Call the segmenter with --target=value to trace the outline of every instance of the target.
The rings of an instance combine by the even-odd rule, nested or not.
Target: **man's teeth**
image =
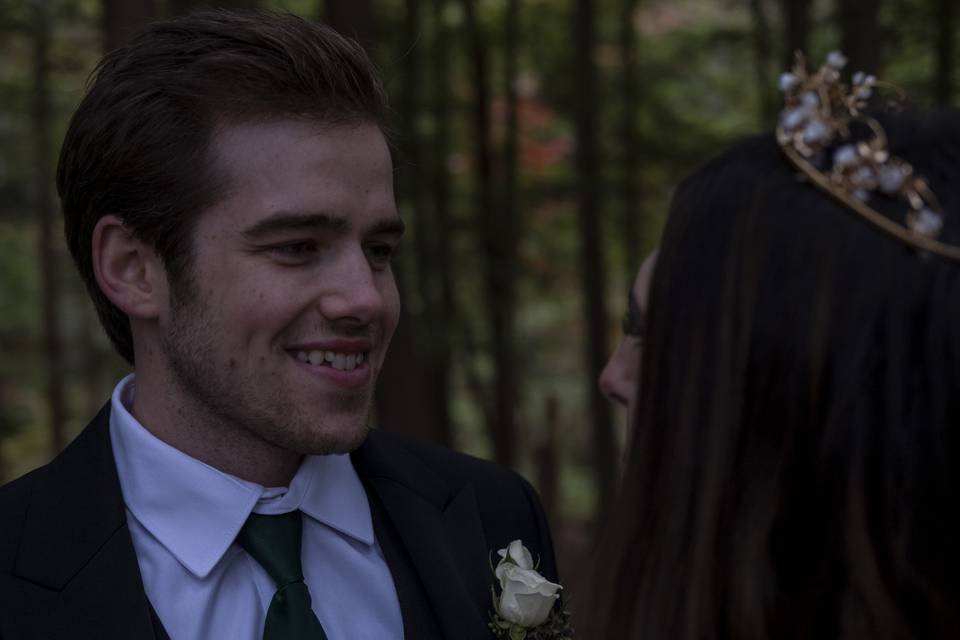
[[[311,350],[313,351],[298,351],[296,354],[297,359],[302,362],[308,362],[313,365],[319,365],[327,363],[334,368],[340,370],[350,370],[354,369],[364,361],[364,353],[340,353],[329,351]]]

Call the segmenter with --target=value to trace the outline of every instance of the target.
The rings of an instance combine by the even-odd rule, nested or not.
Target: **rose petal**
[[[496,571],[502,590],[497,606],[498,614],[506,620],[525,627],[533,627],[543,623],[548,616],[553,604],[559,597],[560,585],[549,581],[532,569],[524,569],[506,561],[499,566]]]
[[[559,596],[543,597],[536,594],[516,594],[517,607],[523,612],[522,614],[524,621],[522,624],[527,627],[535,627],[544,623],[548,617],[556,601]]]
[[[533,560],[530,551],[524,546],[520,540],[513,540],[508,547],[508,557],[518,566],[524,569],[533,569]]]

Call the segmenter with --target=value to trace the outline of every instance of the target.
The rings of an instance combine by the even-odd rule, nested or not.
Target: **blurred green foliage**
[[[518,368],[524,391],[519,397],[521,470],[536,478],[534,450],[545,437],[545,405],[551,396],[560,402],[560,509],[566,518],[589,519],[594,509],[588,424],[582,311],[578,279],[573,107],[578,91],[572,70],[575,57],[591,53],[572,49],[571,1],[529,0],[521,3],[520,48],[518,64],[520,185],[519,202],[526,227],[519,246]],[[772,91],[783,59],[781,3],[766,1],[775,60],[763,60],[770,82],[762,89],[756,79],[755,24],[748,2],[731,0],[638,0],[632,22],[637,38],[637,105],[633,113],[639,137],[638,200],[633,207],[640,222],[640,255],[655,247],[673,188],[684,174],[736,137],[773,128],[761,113],[762,91]],[[32,119],[33,51],[26,1],[0,0],[0,401],[0,477],[12,479],[50,458],[40,313],[41,299],[34,200]],[[441,13],[444,28],[450,30],[450,81],[432,78],[431,54],[438,26],[424,1],[420,27],[412,33],[405,26],[406,1],[373,1],[376,44],[372,51],[393,97],[404,91],[404,64],[411,55],[420,67],[425,94],[415,100],[413,120],[397,122],[400,181],[417,169],[402,162],[405,135],[430,144],[441,115],[450,121],[449,157],[445,158],[451,192],[452,235],[444,240],[452,252],[461,330],[453,327],[456,359],[451,370],[453,445],[486,457],[492,454],[480,399],[471,389],[470,376],[488,377],[491,369],[477,258],[480,247],[470,219],[475,177],[471,152],[470,109],[474,82],[463,35],[464,15],[460,2],[448,1]],[[597,0],[599,92],[595,97],[599,115],[604,242],[609,280],[606,293],[612,318],[624,311],[626,292],[636,267],[617,225],[621,146],[621,58],[617,37],[623,0]],[[68,432],[76,434],[127,368],[110,350],[64,250],[60,250],[58,270],[62,293],[57,321],[65,345],[59,369],[67,383]],[[96,0],[48,0],[53,35],[50,85],[54,115],[51,138],[57,145],[101,51],[101,3]],[[933,44],[938,34],[936,0],[888,0],[881,10],[883,76],[905,88],[921,104],[931,103],[936,79]],[[492,138],[496,151],[501,148],[504,124],[504,0],[476,0],[479,21],[486,37],[492,95]],[[810,59],[819,60],[840,41],[832,1],[813,2]],[[320,1],[262,0],[261,7],[284,9],[312,19],[324,15]],[[415,321],[428,311],[418,297],[410,245],[401,259],[405,276],[411,278],[409,304]],[[433,113],[430,101],[438,82],[449,92],[449,113]],[[413,221],[423,214],[402,201],[401,208]],[[618,324],[610,322],[610,344],[619,339]],[[474,336],[477,348],[466,348],[464,335]]]

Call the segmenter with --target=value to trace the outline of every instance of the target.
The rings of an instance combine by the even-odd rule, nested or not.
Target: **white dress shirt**
[[[110,434],[129,526],[147,596],[172,640],[262,640],[266,612],[277,587],[266,571],[233,541],[250,513],[278,514],[300,509],[303,513],[302,567],[314,610],[330,640],[387,640],[403,638],[403,622],[393,580],[375,537],[366,493],[348,455],[307,456],[287,488],[266,488],[222,472],[183,453],[153,436],[129,412],[136,388],[133,374],[120,381],[112,396]]]

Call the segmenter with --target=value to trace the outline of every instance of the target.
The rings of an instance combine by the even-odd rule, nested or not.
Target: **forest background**
[[[900,86],[921,106],[951,106],[955,101],[957,10],[953,0],[226,0],[213,6],[278,8],[327,23],[364,44],[381,70],[391,99],[398,196],[410,232],[396,264],[405,308],[378,390],[375,424],[505,463],[536,485],[553,524],[562,573],[575,598],[597,527],[615,489],[625,437],[625,416],[600,395],[595,380],[619,336],[628,288],[643,256],[656,245],[672,190],[685,174],[736,137],[773,129],[778,109],[777,77],[800,48],[817,64],[832,49],[843,49],[853,70],[875,71]],[[65,249],[53,178],[61,138],[97,59],[151,19],[184,13],[209,4],[187,0],[0,0],[0,483],[49,461],[96,413],[128,366],[112,352]]]

